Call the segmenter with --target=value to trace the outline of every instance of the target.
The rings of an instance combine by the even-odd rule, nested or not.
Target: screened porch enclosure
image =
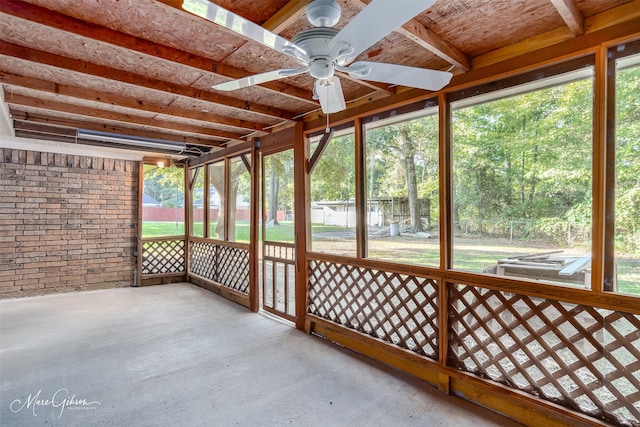
[[[490,83],[448,90],[433,98],[391,107],[373,115],[363,114],[334,125],[329,129],[299,126],[184,164],[185,235],[142,238],[141,284],[185,279],[228,297],[254,311],[265,310],[293,322],[297,328],[318,335],[422,378],[445,392],[462,396],[528,424],[640,425],[640,254],[637,247],[637,214],[627,191],[636,191],[631,176],[640,176],[639,156],[629,144],[640,139],[636,123],[629,121],[640,93],[640,42],[635,41],[601,48]],[[407,226],[395,235],[372,222],[372,206],[401,199]],[[330,223],[315,212],[319,207],[337,210],[349,203],[355,221]],[[609,108],[617,112],[613,124],[604,113]],[[233,165],[243,164],[242,174],[234,173]],[[214,200],[212,174],[218,174]],[[424,200],[429,200],[428,215],[424,210]]]

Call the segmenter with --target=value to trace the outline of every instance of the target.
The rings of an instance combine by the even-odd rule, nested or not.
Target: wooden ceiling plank
[[[12,109],[10,112],[12,118],[20,121],[46,124],[65,128],[78,129],[84,129],[112,133],[165,140],[169,141],[182,142],[190,144],[207,145],[215,144],[220,146],[219,142],[204,138],[196,137],[184,134],[175,134],[156,131],[142,130],[129,127],[116,126],[109,123],[103,123],[81,120],[74,120],[51,116],[44,114],[37,114],[31,113],[17,109]]]
[[[235,79],[249,76],[253,74],[241,69],[197,55],[104,27],[84,21],[35,5],[18,0],[0,2],[0,12],[74,34],[169,61],[184,66],[194,68],[223,77]],[[317,104],[312,99],[311,91],[280,82],[272,82],[261,85],[266,90],[311,104]]]
[[[291,0],[263,24],[264,28],[274,33],[279,34],[290,25],[304,15],[306,10],[306,7],[312,0]]]
[[[418,20],[412,19],[396,30],[396,33],[401,34],[414,42],[423,48],[429,51],[453,65],[465,71],[471,70],[472,66],[471,59],[460,50],[424,26]],[[352,2],[361,6],[367,6],[372,0],[352,0]]]
[[[473,58],[473,67],[474,69],[483,67],[519,56],[524,52],[531,52],[561,43],[574,38],[576,38],[567,27],[561,27],[556,29],[495,50],[486,54]],[[588,35],[609,28],[640,18],[640,0],[633,1],[585,19],[585,31],[584,35]]]
[[[201,121],[246,130],[263,130],[264,126],[257,123],[191,110],[151,103],[137,99],[79,87],[61,84],[44,80],[7,73],[0,71],[0,83],[23,87],[28,89],[47,92],[70,97],[112,105],[116,105],[137,110]]]
[[[213,137],[229,140],[235,140],[242,141],[238,135],[203,127],[183,124],[171,121],[166,121],[147,118],[134,115],[80,106],[69,103],[58,101],[45,100],[34,97],[13,94],[6,102],[11,106],[19,105],[51,111],[55,111],[119,122],[137,124],[161,129],[165,128],[195,134],[207,135]]]
[[[574,35],[577,36],[584,34],[585,31],[584,18],[573,0],[550,0],[553,5]]]
[[[10,43],[0,40],[0,52],[7,56],[77,72],[142,87],[209,102],[232,108],[273,118],[295,121],[295,114],[281,109],[244,101],[235,98],[172,83],[108,67],[50,53]]]

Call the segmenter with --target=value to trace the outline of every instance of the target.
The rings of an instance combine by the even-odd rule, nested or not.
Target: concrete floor
[[[114,289],[0,301],[0,424],[4,426],[64,425],[171,426],[457,426],[474,423],[474,427],[519,425],[508,419],[455,397],[444,395],[428,384],[317,338],[306,335],[278,321],[256,314],[205,290],[189,284],[174,284],[154,287]]]

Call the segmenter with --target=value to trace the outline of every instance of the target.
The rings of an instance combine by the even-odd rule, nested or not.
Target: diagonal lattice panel
[[[184,240],[167,240],[165,241],[144,241],[142,245],[143,249],[142,258],[142,275],[174,273],[185,271],[185,244]]]
[[[437,293],[437,285],[434,280],[368,268],[311,260],[309,267],[309,313],[310,313],[431,358],[438,358]]]
[[[248,293],[249,283],[249,250],[219,245],[217,249],[216,279],[220,284],[244,293]]]
[[[220,242],[192,241],[190,247],[190,272],[205,278],[216,282],[221,285],[244,293],[248,293],[249,283],[249,250],[222,245]]]
[[[449,311],[449,366],[471,372],[612,423],[627,425],[640,425],[640,316],[608,310],[462,285],[450,286]]]
[[[216,280],[215,274],[216,268],[216,245],[213,243],[198,241],[192,241],[190,245],[190,272],[211,280]]]

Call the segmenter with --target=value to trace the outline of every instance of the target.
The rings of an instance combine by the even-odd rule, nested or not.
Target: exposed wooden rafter
[[[556,9],[571,31],[575,36],[582,35],[585,31],[584,18],[573,0],[551,0],[551,2]]]
[[[12,107],[17,106],[21,106],[66,113],[81,116],[90,117],[117,122],[127,123],[147,126],[162,130],[167,129],[199,135],[207,135],[213,138],[218,138],[220,142],[211,145],[219,145],[230,140],[241,140],[242,135],[225,132],[200,126],[189,125],[171,121],[165,121],[117,112],[77,105],[70,103],[59,101],[44,100],[36,97],[20,95],[11,95],[5,101]]]
[[[289,2],[263,24],[263,27],[268,30],[275,33],[280,33],[299,18],[305,14],[306,7],[312,0],[290,0]]]
[[[185,134],[167,133],[160,130],[140,129],[115,125],[110,123],[93,121],[91,117],[85,117],[72,119],[68,119],[46,114],[36,113],[24,111],[18,106],[14,106],[10,111],[11,118],[16,121],[32,123],[38,123],[73,129],[84,129],[117,134],[127,135],[193,144],[200,145],[221,145],[215,140]]]
[[[276,108],[244,101],[230,96],[226,96],[148,77],[104,66],[57,55],[5,42],[0,40],[0,49],[4,55],[45,65],[49,65],[71,71],[90,75],[133,85],[218,104],[228,107],[277,119],[294,120],[296,114]]]
[[[244,70],[188,52],[183,51],[147,40],[80,20],[45,8],[18,0],[0,2],[0,12],[74,34],[145,54],[227,78],[236,79],[248,76],[252,74]],[[314,105],[311,91],[289,85],[281,81],[277,81],[261,85],[264,89],[284,95]]]
[[[212,123],[219,125],[252,131],[261,131],[263,126],[256,123],[193,110],[184,109],[137,100],[129,97],[78,87],[50,82],[45,80],[11,74],[0,71],[0,82],[33,90],[51,93],[109,105],[116,105],[141,111]]]

